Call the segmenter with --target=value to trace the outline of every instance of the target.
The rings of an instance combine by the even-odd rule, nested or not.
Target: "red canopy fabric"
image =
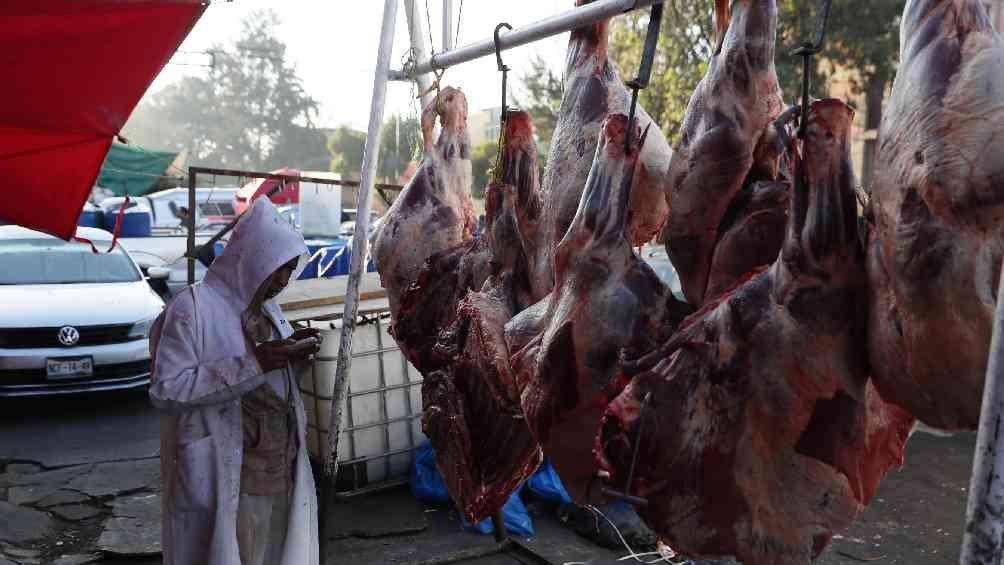
[[[5,69],[6,81],[0,92],[0,181],[3,185],[0,206],[0,219],[69,239],[73,236],[78,218],[111,143],[154,78],[175,51],[206,8],[200,0],[13,0],[0,3],[0,69]]]

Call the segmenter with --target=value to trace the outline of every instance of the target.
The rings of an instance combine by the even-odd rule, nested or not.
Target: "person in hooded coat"
[[[267,198],[258,198],[237,224],[226,247],[211,265],[203,281],[180,292],[156,321],[151,331],[152,379],[148,395],[161,412],[161,462],[164,485],[162,535],[164,565],[318,565],[317,504],[314,482],[306,451],[306,417],[291,363],[307,359],[318,350],[319,337],[315,329],[293,331],[274,299],[293,276],[307,251],[304,241]]]

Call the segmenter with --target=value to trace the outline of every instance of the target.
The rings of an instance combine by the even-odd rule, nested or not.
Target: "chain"
[[[493,184],[499,184],[503,182],[504,174],[503,168],[504,160],[504,153],[506,142],[506,124],[504,120],[500,119],[500,130],[498,140],[497,153],[495,161],[493,166],[488,173]]]

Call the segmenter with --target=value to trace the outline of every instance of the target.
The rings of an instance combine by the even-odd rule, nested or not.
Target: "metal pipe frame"
[[[429,46],[425,43],[428,32],[425,25],[425,21],[420,15],[418,0],[405,0],[406,15],[409,31],[410,41],[415,61],[423,61],[429,59]],[[420,95],[421,105],[423,109],[433,102],[434,96],[432,89],[432,75],[427,72],[414,76]]]
[[[591,3],[513,30],[500,37],[500,50],[506,50],[602,21],[618,15],[655,4],[664,0],[598,0]],[[394,71],[391,76],[392,80],[412,80],[419,75],[444,69],[487,56],[495,55],[494,41],[490,38],[478,42],[444,52],[420,61],[414,68]]]
[[[1004,514],[1004,423],[1004,297],[1004,277],[1001,277],[997,296],[990,349],[984,388],[969,494],[960,560],[961,565],[988,565],[1001,563],[1004,552],[1004,525],[1001,518]]]
[[[453,5],[453,0],[443,0],[442,27],[442,52],[448,52],[454,48],[452,33]]]
[[[324,477],[321,493],[319,524],[320,554],[322,564],[327,558],[327,519],[334,497],[338,465],[337,450],[342,413],[345,408],[349,374],[352,360],[352,341],[359,305],[359,287],[366,261],[372,194],[376,176],[390,65],[399,0],[385,0],[379,46],[374,77],[372,98],[361,180],[358,188],[356,226],[353,241],[349,275],[346,291],[336,371],[332,394],[332,402],[327,449],[322,449]]]

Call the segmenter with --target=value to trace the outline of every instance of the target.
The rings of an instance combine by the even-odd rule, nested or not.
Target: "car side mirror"
[[[166,280],[169,278],[171,271],[169,268],[156,266],[154,267],[149,267],[147,270],[147,278],[150,280]]]

